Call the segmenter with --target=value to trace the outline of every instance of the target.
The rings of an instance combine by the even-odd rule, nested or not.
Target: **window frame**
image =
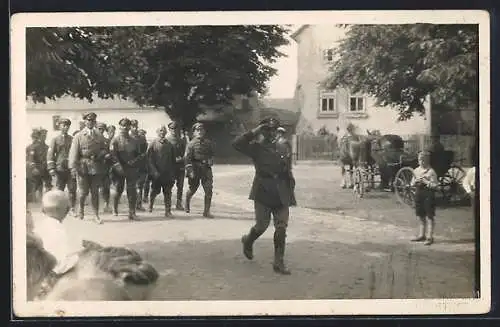
[[[337,116],[338,114],[338,104],[337,93],[333,90],[320,90],[318,100],[318,117],[326,117]],[[326,110],[323,110],[323,101],[326,100],[326,106],[327,106]],[[334,104],[333,105],[333,109],[332,107],[330,111],[330,103]]]
[[[367,97],[363,95],[355,94],[350,94],[349,93],[347,106],[348,110],[347,112],[351,114],[362,113],[366,113],[367,109]],[[357,99],[356,103],[356,107],[358,107],[359,103],[359,99],[362,99],[363,103],[363,107],[362,110],[355,109],[357,110],[351,110],[351,101],[354,97],[355,98]]]

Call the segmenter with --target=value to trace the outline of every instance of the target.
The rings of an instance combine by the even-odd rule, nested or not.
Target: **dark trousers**
[[[171,208],[172,189],[175,181],[172,179],[161,176],[158,178],[153,180],[151,186],[150,204],[151,208],[157,195],[161,192],[163,192],[165,208],[166,211],[170,212]]]
[[[194,170],[194,178],[188,178],[189,192],[191,197],[196,191],[199,187],[200,183],[201,183],[206,196],[212,196],[213,188],[213,175],[211,167],[200,167]]]
[[[267,229],[270,223],[272,214],[275,229],[282,229],[286,230],[288,225],[289,215],[289,206],[282,206],[278,208],[272,208],[265,205],[257,201],[254,201],[255,219],[255,224],[253,228],[259,235],[263,234]]]
[[[141,208],[142,206],[142,201],[144,189],[148,174],[147,171],[140,171],[136,172],[137,175],[136,180],[136,184],[138,196],[138,200],[139,198],[141,200],[136,203],[137,208]]]
[[[59,190],[63,191],[67,188],[69,196],[70,201],[72,208],[75,208],[76,202],[77,181],[76,180],[69,170],[65,171],[56,171],[55,180],[56,188]]]
[[[127,196],[129,208],[129,213],[135,213],[135,209],[137,204],[137,183],[138,173],[136,169],[128,168],[124,168],[124,176],[115,175],[113,178],[113,183],[116,190],[115,196],[113,200],[113,208],[116,212],[121,197],[126,185]]]
[[[99,209],[99,189],[101,186],[103,177],[101,173],[96,175],[78,175],[78,183],[80,191],[80,214],[83,215],[84,210],[85,200],[90,192],[91,198],[91,203],[95,214],[98,215]]]
[[[110,200],[110,193],[111,179],[110,174],[105,174],[103,177],[103,179],[101,189],[101,194],[106,205],[108,205]]]
[[[176,170],[175,179],[175,184],[177,192],[177,201],[181,201],[182,200],[183,190],[184,185],[185,173],[184,169],[178,169]]]

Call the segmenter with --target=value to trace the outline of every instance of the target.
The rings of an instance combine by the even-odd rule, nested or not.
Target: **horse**
[[[374,161],[371,154],[373,141],[380,137],[380,132],[367,130],[367,135],[360,135],[353,133],[348,134],[341,138],[339,146],[340,152],[340,160],[342,180],[341,185],[342,188],[353,187],[353,168],[369,169],[373,169]],[[346,173],[349,172],[349,179],[346,184]],[[349,165],[349,169],[346,171],[345,167]]]
[[[123,247],[104,246],[91,241],[83,241],[83,248],[79,254],[79,258],[75,266],[61,276],[56,277],[56,281],[46,286],[51,277],[51,272],[57,263],[55,257],[44,249],[40,238],[29,229],[27,229],[26,238],[27,272],[27,301],[134,301],[147,300],[156,286],[159,275],[155,268],[150,264],[144,261],[136,251]],[[27,216],[27,227],[29,228],[31,217]]]

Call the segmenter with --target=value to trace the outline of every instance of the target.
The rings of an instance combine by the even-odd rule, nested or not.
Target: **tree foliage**
[[[168,26],[57,28],[33,28],[27,30],[27,95],[32,97],[34,101],[43,101],[47,98],[53,99],[66,95],[70,95],[91,100],[94,94],[102,98],[117,96],[134,101],[140,105],[163,107],[171,118],[190,125],[204,106],[229,103],[235,94],[265,93],[267,81],[277,72],[270,64],[283,55],[277,48],[288,43],[285,37],[287,27],[272,25],[243,25],[238,26]]]
[[[347,29],[345,40],[341,40],[336,51],[337,60],[331,66],[329,75],[324,84],[329,88],[346,87],[355,92],[363,92],[376,98],[378,104],[383,106],[390,105],[398,108],[400,121],[411,118],[414,113],[423,113],[425,98],[430,95],[433,103],[459,108],[464,107],[477,107],[479,81],[478,76],[479,46],[478,25],[460,25],[413,24],[409,25],[358,25],[342,26]]]

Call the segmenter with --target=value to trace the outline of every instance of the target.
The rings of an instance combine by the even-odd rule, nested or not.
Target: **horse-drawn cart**
[[[464,171],[461,167],[454,163],[454,151],[444,151],[438,155],[436,154],[431,154],[431,167],[435,170],[438,177],[438,181],[437,194],[447,203],[464,200],[466,194],[462,187],[461,182],[465,175]],[[415,187],[410,184],[414,176],[414,170],[418,164],[417,155],[400,156],[399,168],[393,180],[393,187],[398,201],[409,206],[414,206]]]

